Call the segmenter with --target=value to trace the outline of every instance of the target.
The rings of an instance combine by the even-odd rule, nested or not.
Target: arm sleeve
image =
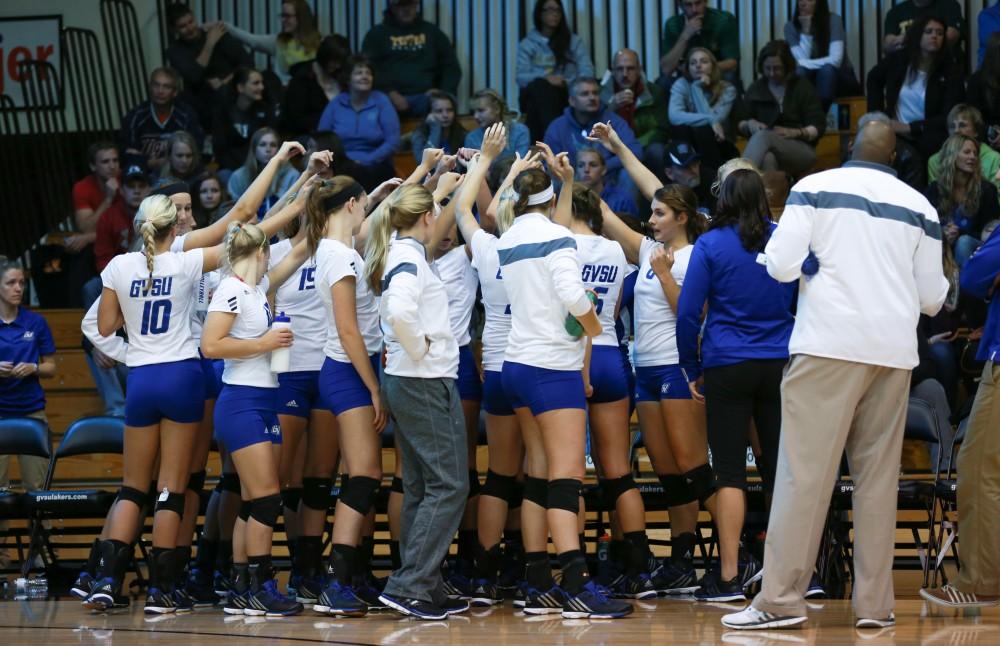
[[[944,88],[944,99],[941,103],[939,109],[933,114],[925,114],[925,120],[911,123],[912,136],[919,137],[930,128],[943,132],[947,130],[947,115],[953,106],[961,102],[965,95],[965,86],[963,74],[956,65],[947,72]],[[929,83],[926,92],[941,92],[940,87]]]
[[[415,161],[419,164],[422,158],[422,150],[433,146],[431,139],[432,133],[428,134],[423,127],[418,127],[413,132],[411,136],[411,151],[414,157]]]
[[[116,246],[114,238],[114,233],[111,229],[108,218],[102,215],[98,220],[95,230],[94,251],[96,264],[98,271],[102,271],[116,254]]]
[[[978,17],[978,32],[979,38],[978,61],[978,67],[982,66],[986,48],[989,38],[992,34],[1000,30],[1000,16],[993,12],[981,11]]]
[[[114,290],[116,289],[116,281],[118,273],[118,264],[113,257],[112,259],[100,274],[103,288]]]
[[[866,81],[867,111],[871,112],[885,110],[885,96],[886,66],[889,59],[884,59],[869,71]]]
[[[960,285],[962,290],[980,299],[986,299],[992,286],[1000,273],[1000,227],[994,231],[986,242],[978,249],[974,253],[961,269],[960,278]]]
[[[462,76],[462,71],[452,41],[440,29],[436,29],[435,37],[437,50],[438,68],[441,74],[439,88],[454,95],[457,91],[458,86]]]
[[[826,128],[826,114],[823,109],[821,101],[817,92],[812,84],[806,78],[799,78],[796,82],[798,90],[801,96],[802,106],[802,119],[806,126],[811,126],[817,129],[818,136],[822,136]]]
[[[100,299],[98,298],[91,306],[81,321],[81,330],[85,337],[99,350],[120,363],[126,363],[127,345],[123,338],[114,333],[108,337],[101,336],[98,329],[98,314]]]
[[[676,330],[679,364],[684,371],[689,382],[696,380],[701,373],[698,351],[698,338],[700,327],[700,320],[704,304],[708,296],[711,276],[708,257],[703,245],[696,242],[689,261],[678,303]]]
[[[335,132],[335,111],[336,113],[334,102],[336,98],[332,99],[324,109],[317,125],[317,130],[321,132]]]
[[[815,194],[793,191],[789,197],[782,217],[765,248],[766,268],[770,276],[780,282],[789,282],[797,280],[801,276],[802,265],[808,254],[815,214]]]
[[[50,327],[45,319],[41,317],[40,325],[36,331],[38,335],[37,341],[38,351],[41,356],[47,356],[56,353],[56,348]]]
[[[711,111],[713,118],[713,122],[724,123],[729,119],[731,113],[737,97],[737,92],[735,87],[730,84],[726,83],[726,86],[715,105],[711,106]]]
[[[663,36],[660,45],[660,57],[665,56],[676,45],[683,27],[683,19],[676,20],[677,16],[675,16],[667,19],[664,25]]]
[[[331,286],[331,287],[343,279],[349,276],[353,278],[357,278],[351,257],[347,254],[338,252],[328,256],[328,262],[324,263],[324,273],[322,277],[322,282]]]
[[[921,312],[930,316],[935,316],[940,310],[947,296],[949,284],[943,273],[942,254],[942,243],[940,237],[940,227],[935,218],[928,217],[933,211],[924,215],[934,224],[938,234],[938,238],[933,237],[925,232],[921,237],[914,255],[913,272]]]
[[[406,272],[399,272],[393,276],[382,298],[385,303],[386,319],[407,355],[414,361],[419,361],[427,352],[427,343],[426,336],[420,324],[418,300],[421,288],[417,275]]]
[[[572,54],[577,68],[577,72],[576,77],[593,77],[595,74],[595,69],[588,50],[582,38],[574,34],[571,39]],[[567,79],[568,82],[574,79]]]
[[[531,145],[530,135],[530,131],[524,124],[518,123],[514,123],[511,133],[511,141],[508,146],[523,157],[526,155]]]
[[[699,111],[692,112],[686,111],[685,100],[686,95],[690,95],[695,104],[696,110],[700,108],[699,101],[697,96],[700,92],[700,84],[690,84],[686,79],[678,78],[671,86],[668,112],[671,123],[678,126],[699,126],[711,124],[711,119],[707,114],[703,114]],[[707,100],[703,100],[704,106],[708,107]]]
[[[228,31],[234,38],[246,44],[255,50],[263,52],[273,56],[277,51],[277,34],[267,34],[259,35],[253,34],[230,23],[227,23]]]
[[[537,78],[544,74],[544,70],[535,66],[532,62],[533,50],[533,44],[526,37],[519,42],[517,49],[516,64],[516,81],[520,88],[524,88]]]
[[[545,263],[551,276],[555,290],[563,304],[573,316],[581,316],[589,312],[592,306],[586,294],[581,277],[581,269],[574,244],[574,248],[565,248],[550,254],[545,258]]]
[[[239,314],[242,310],[242,290],[239,283],[229,280],[223,280],[219,285],[215,291],[208,307],[208,312],[223,312],[233,314]]]

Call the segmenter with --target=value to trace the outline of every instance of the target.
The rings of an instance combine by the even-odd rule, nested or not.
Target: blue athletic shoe
[[[359,598],[351,586],[344,585],[333,579],[322,592],[313,606],[313,610],[318,613],[349,617],[362,617],[366,615],[368,610],[368,604]]]
[[[279,591],[275,580],[271,579],[263,582],[258,590],[249,594],[243,614],[250,616],[259,616],[278,617],[295,615],[303,612],[303,605],[288,598]]]
[[[633,606],[626,602],[610,598],[606,589],[593,581],[589,581],[580,592],[580,593],[565,600],[561,610],[562,617],[569,619],[612,619],[624,617],[633,612]]]
[[[562,612],[564,604],[571,596],[562,588],[555,584],[552,588],[545,592],[532,588],[526,590],[525,600],[523,610],[524,614],[537,615],[554,614]]]

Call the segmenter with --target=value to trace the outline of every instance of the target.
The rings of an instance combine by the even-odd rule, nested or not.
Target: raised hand
[[[423,150],[422,154],[421,165],[425,170],[429,171],[435,167],[444,154],[444,150],[437,148],[428,148]]]
[[[609,121],[606,123],[595,123],[590,134],[587,138],[589,141],[598,142],[608,150],[614,153],[623,146],[622,141]]]
[[[497,122],[489,127],[485,133],[482,148],[482,157],[491,161],[503,152],[506,145],[506,128],[502,122]]]
[[[307,172],[314,174],[322,173],[332,166],[333,156],[333,152],[324,150],[325,151],[318,151],[311,154],[309,160],[307,168]]]
[[[305,155],[305,149],[298,141],[286,141],[282,143],[276,156],[280,161],[288,161],[298,155]]]

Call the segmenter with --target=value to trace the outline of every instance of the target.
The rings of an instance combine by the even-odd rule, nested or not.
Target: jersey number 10
[[[141,335],[157,335],[167,332],[169,325],[169,321],[172,304],[170,300],[164,299],[165,300],[148,301],[144,304],[141,328]]]

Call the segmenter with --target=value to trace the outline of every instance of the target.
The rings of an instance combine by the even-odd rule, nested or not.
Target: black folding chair
[[[117,497],[117,489],[111,490],[92,488],[71,490],[63,489],[52,489],[57,463],[66,458],[102,454],[112,454],[119,455],[123,454],[124,422],[121,418],[105,416],[79,418],[70,425],[57,449],[49,467],[44,490],[31,492],[26,497],[26,507],[37,521],[49,519],[104,519]],[[45,563],[54,563],[56,558],[47,536],[38,542],[36,532],[32,536],[31,550],[38,549]]]
[[[47,424],[39,419],[31,418],[0,418],[0,455],[23,455],[43,458],[51,460],[51,449]],[[31,520],[32,516],[26,504],[26,494],[0,490],[0,520]],[[22,545],[20,532],[12,532],[9,528],[3,533],[14,536],[19,560],[24,564],[30,564],[30,547],[26,558]],[[30,532],[34,534],[34,527]]]
[[[947,584],[948,579],[943,567],[944,561],[950,552],[956,568],[960,568],[957,541],[958,537],[957,508],[957,476],[955,472],[957,452],[965,437],[969,420],[968,416],[959,425],[951,447],[948,447],[949,462],[943,478],[940,468],[936,469],[936,473],[929,505],[929,539],[923,575],[923,587],[936,587],[938,574],[942,577],[942,584]],[[940,467],[940,456],[945,455],[945,446],[939,453],[938,467]],[[930,577],[933,569],[933,581]]]

